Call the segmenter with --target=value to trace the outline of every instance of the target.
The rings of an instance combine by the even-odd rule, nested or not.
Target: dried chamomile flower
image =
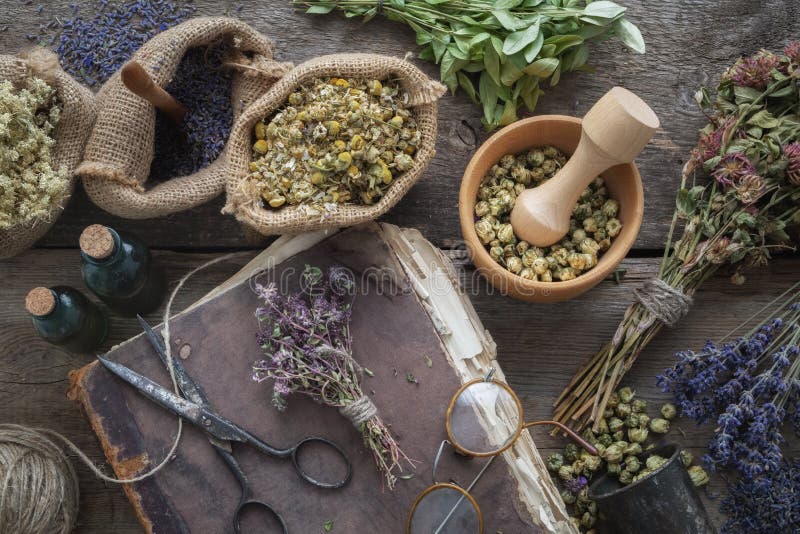
[[[649,433],[646,428],[630,428],[628,431],[628,436],[630,440],[635,443],[644,443],[647,438]]]
[[[651,470],[655,470],[661,467],[667,463],[668,459],[657,455],[653,455],[646,459],[646,467]]]
[[[618,203],[609,198],[602,179],[596,179],[581,195],[581,201],[573,208],[569,233],[557,244],[541,249],[518,239],[510,225],[510,214],[518,197],[528,187],[534,187],[553,176],[568,159],[555,147],[546,146],[531,149],[527,152],[515,155],[507,154],[491,167],[483,179],[479,188],[474,213],[476,217],[476,232],[496,262],[525,279],[546,282],[572,280],[596,266],[599,255],[610,247],[612,238],[619,233],[618,221],[614,218],[618,212]],[[501,256],[492,251],[495,238],[503,245],[515,245],[514,253]],[[498,224],[493,224],[491,230],[480,221],[488,215],[498,218]],[[522,268],[518,270],[514,255],[522,261]]]
[[[303,204],[320,213],[330,212],[342,203],[374,204],[382,198],[398,176],[412,168],[421,136],[412,113],[406,106],[407,96],[394,81],[331,78],[313,80],[289,95],[286,105],[269,118],[256,124],[254,128],[253,160],[248,178],[260,191],[264,205],[272,208]],[[477,209],[485,215],[492,211],[486,202]],[[487,201],[492,197],[491,192],[481,190],[480,194]]]
[[[51,135],[60,118],[61,106],[55,89],[39,78],[28,78],[21,89],[17,89],[8,81],[0,81],[0,230],[20,224],[27,224],[44,219],[50,215],[50,211],[62,201],[67,192],[69,183],[66,168],[54,169],[52,159],[55,142]]]
[[[682,462],[684,466],[688,468],[692,463],[693,459],[693,457],[692,453],[687,450],[683,449],[682,449],[679,454]]]

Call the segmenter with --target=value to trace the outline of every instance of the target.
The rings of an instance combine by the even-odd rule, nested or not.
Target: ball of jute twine
[[[125,484],[144,480],[159,472],[172,458],[179,444],[182,433],[182,418],[177,418],[177,429],[172,445],[161,462],[145,473],[131,478],[120,479],[106,475],[79,447],[66,437],[56,431],[11,424],[0,424],[0,533],[29,534],[65,534],[73,530],[77,519],[79,498],[79,486],[74,467],[62,448],[54,442],[61,442],[71,451],[98,477],[107,482]],[[247,253],[230,253],[205,263],[183,276],[172,292],[165,308],[162,334],[165,344],[168,368],[175,392],[179,391],[175,377],[170,340],[170,325],[169,318],[174,299],[187,280],[197,272],[215,264]]]
[[[75,527],[78,512],[79,492],[78,480],[73,466],[60,446],[50,439],[49,430],[30,428],[13,424],[0,424],[0,532],[20,534],[40,534],[44,533],[67,534]]]

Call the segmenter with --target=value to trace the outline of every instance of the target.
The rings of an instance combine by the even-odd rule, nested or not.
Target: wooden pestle
[[[542,248],[557,243],[569,230],[569,223],[572,211],[582,192],[600,173],[615,165],[631,163],[648,142],[659,125],[659,120],[651,108],[635,94],[621,87],[614,87],[593,106],[583,118],[581,138],[577,148],[563,168],[550,179],[538,187],[525,190],[517,199],[511,214],[511,224],[517,237]]]
[[[153,82],[152,78],[138,62],[131,60],[124,64],[120,73],[122,81],[128,90],[151,103],[165,114],[175,124],[180,126],[189,109],[165,90]]]

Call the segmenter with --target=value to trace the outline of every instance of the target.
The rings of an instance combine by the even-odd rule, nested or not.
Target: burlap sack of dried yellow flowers
[[[272,45],[267,38],[242,21],[227,17],[196,17],[162,32],[144,44],[130,59],[141,64],[157,85],[165,88],[189,108],[188,114],[174,135],[159,133],[160,123],[154,105],[127,90],[118,71],[103,86],[98,95],[99,114],[86,148],[84,158],[77,170],[89,198],[106,211],[125,218],[140,219],[163,216],[192,208],[213,199],[224,191],[227,172],[224,150],[232,119],[225,125],[222,115],[235,117],[287,70],[287,66],[272,61]],[[186,138],[184,143],[173,142],[176,137]],[[170,165],[175,160],[187,160],[179,165]],[[162,145],[172,145],[165,153]]]
[[[437,99],[445,92],[444,86],[430,79],[410,62],[398,58],[368,54],[337,54],[313,59],[294,68],[242,114],[234,124],[228,145],[229,171],[225,212],[234,214],[245,226],[263,235],[300,232],[353,225],[376,218],[395,205],[420,177],[435,153]]]
[[[90,91],[79,84],[62,70],[55,55],[41,48],[36,48],[16,56],[0,55],[0,259],[9,258],[28,248],[52,226],[69,198],[74,186],[73,172],[80,160],[88,133],[95,118],[94,97]]]

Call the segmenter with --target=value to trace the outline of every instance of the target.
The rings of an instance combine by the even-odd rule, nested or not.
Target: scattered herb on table
[[[0,81],[0,230],[21,224],[29,224],[49,216],[51,210],[62,201],[67,191],[69,183],[66,170],[53,168],[52,158],[55,144],[52,133],[60,118],[61,108],[55,89],[39,78],[27,78],[22,89],[15,88],[10,81]]]
[[[790,429],[800,436],[800,292],[797,284],[769,306],[767,317],[748,330],[744,325],[719,342],[708,341],[700,351],[686,350],[675,354],[677,362],[656,378],[660,388],[672,394],[681,415],[699,424],[714,423],[716,428],[703,461],[713,470],[727,470],[735,475],[735,480],[728,483],[728,495],[722,502],[721,510],[729,516],[722,532],[794,532],[800,530],[800,505],[797,496],[800,486],[800,459],[784,457],[785,433]]]
[[[621,232],[622,225],[617,217],[619,206],[617,201],[609,198],[603,179],[599,177],[584,190],[572,213],[569,232],[560,242],[548,247],[537,247],[517,238],[510,223],[510,215],[518,196],[528,188],[540,185],[555,175],[568,159],[555,147],[546,146],[515,155],[506,155],[486,173],[478,190],[478,200],[474,208],[476,233],[494,261],[511,272],[527,280],[548,282],[570,280],[591,269],[597,264],[598,256],[610,247],[613,239]]]
[[[702,284],[724,266],[737,266],[734,283],[744,282],[743,269],[767,264],[773,253],[793,249],[798,245],[797,229],[800,220],[800,43],[794,42],[787,46],[782,54],[761,51],[750,57],[740,59],[723,74],[713,100],[704,88],[697,95],[698,102],[710,120],[684,169],[666,249],[657,278],[648,282],[628,309],[614,337],[580,370],[556,401],[555,418],[560,422],[583,426],[604,411],[606,395],[615,388],[641,352],[664,325],[676,322],[689,309],[690,298]],[[684,227],[680,239],[672,239],[680,224]]]
[[[257,316],[263,327],[257,339],[267,358],[254,363],[254,378],[258,383],[271,378],[273,391],[272,403],[279,410],[285,409],[290,393],[304,394],[325,405],[336,407],[357,426],[387,486],[392,490],[397,478],[395,471],[402,470],[401,460],[413,463],[400,449],[388,428],[377,415],[377,409],[362,391],[360,382],[362,369],[353,357],[350,324],[352,310],[349,297],[355,289],[353,277],[343,268],[332,267],[327,274],[317,267],[306,266],[301,279],[302,293],[282,296],[273,282],[267,286],[257,284],[255,289],[263,304],[257,311]]]
[[[324,527],[325,532],[329,532],[333,530],[333,526],[334,524],[333,520],[327,520],[324,524],[323,529]]]
[[[167,85],[166,90],[189,109],[181,126],[177,127],[162,112],[157,112],[153,161],[150,174],[150,179],[163,180],[192,174],[214,162],[223,150],[229,136],[233,120],[231,71],[223,66],[229,47],[225,42],[189,49],[181,61],[171,82]]]
[[[483,104],[483,123],[489,129],[509,124],[517,119],[517,110],[523,104],[532,112],[542,91],[542,82],[549,78],[551,87],[556,85],[563,73],[578,70],[588,70],[589,43],[616,35],[632,50],[643,54],[645,47],[639,28],[624,18],[626,8],[606,0],[587,2],[576,0],[466,0],[446,1],[413,0],[292,0],[295,5],[307,7],[306,13],[325,14],[341,9],[347,17],[363,17],[367,21],[382,12],[390,19],[407,24],[416,32],[417,44],[424,46],[418,57],[440,64],[440,78],[454,93],[460,86],[474,102]]]
[[[38,38],[43,46],[51,45],[58,56],[65,71],[81,82],[92,87],[103,83],[109,78],[148,40],[158,33],[189,18],[196,10],[195,5],[159,0],[136,0],[112,4],[105,0],[101,0],[99,9],[89,19],[78,15],[79,7],[77,3],[70,4],[74,14],[73,18],[56,17],[41,27],[42,31],[57,32],[48,39],[44,36]]]
[[[570,442],[561,453],[555,453],[546,458],[546,464],[554,479],[561,482],[561,497],[571,510],[572,520],[581,532],[591,531],[597,519],[597,504],[589,498],[588,489],[592,479],[606,473],[617,478],[622,485],[628,485],[656,471],[666,463],[669,459],[647,453],[655,445],[647,442],[651,437],[665,435],[669,430],[669,420],[675,416],[674,406],[667,404],[660,409],[663,418],[651,418],[647,413],[648,403],[644,400],[635,398],[635,393],[629,386],[612,393],[596,432],[588,428],[581,435],[598,450],[599,455],[592,455]],[[680,456],[682,462],[695,486],[702,486],[708,483],[708,475],[701,466],[692,465],[693,458],[690,452],[682,450]]]
[[[250,165],[249,186],[260,192],[265,207],[272,208],[301,204],[318,213],[334,211],[340,203],[373,204],[380,200],[391,186],[395,178],[414,166],[413,157],[421,137],[411,110],[406,107],[407,95],[396,81],[364,80],[332,78],[326,80],[316,80],[299,88],[289,96],[287,104],[271,118],[257,123],[254,128],[253,160]]]

